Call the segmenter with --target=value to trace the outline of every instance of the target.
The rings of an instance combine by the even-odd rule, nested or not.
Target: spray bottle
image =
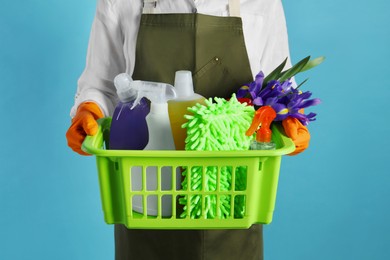
[[[246,133],[247,136],[252,136],[257,130],[256,136],[256,140],[253,140],[250,146],[250,150],[274,150],[276,146],[271,140],[272,134],[272,130],[271,132],[270,126],[272,122],[276,117],[276,112],[272,107],[268,106],[263,106],[256,111],[252,123]]]
[[[205,105],[205,98],[198,94],[194,93],[194,90],[192,78],[192,73],[189,71],[182,70],[180,71],[176,71],[175,76],[175,80],[174,84],[177,95],[176,99],[170,100],[168,103],[168,108],[169,114],[176,150],[185,150],[185,141],[187,134],[186,129],[181,126],[188,121],[188,120],[183,117],[190,112],[186,109],[193,106],[198,103],[204,105]]]
[[[168,100],[175,99],[176,97],[176,93],[174,88],[171,84],[142,81],[132,81],[130,85],[138,94],[133,106],[136,107],[136,104],[141,101],[145,97],[151,101],[150,112],[146,117],[149,134],[149,141],[144,150],[175,150],[172,131],[168,111]]]
[[[142,100],[146,98],[150,100],[150,113],[146,116],[146,120],[149,137],[149,141],[143,150],[175,150],[168,112],[168,106],[167,101],[176,98],[176,93],[173,86],[165,83],[152,82],[136,80],[129,82],[129,89],[136,94],[136,98],[131,109],[135,109],[142,104]],[[159,189],[158,184],[158,179],[161,181],[161,190],[173,190],[172,183],[172,167],[162,167],[160,172],[161,176],[157,178],[159,173],[156,166],[148,166],[146,170],[146,189],[150,191]],[[147,215],[158,216],[158,197],[153,195],[148,197],[134,196],[132,203],[134,211],[144,213],[143,204],[143,199],[147,199]],[[142,167],[134,166],[131,170],[131,178],[133,190],[142,190]],[[162,197],[161,201],[162,207],[162,216],[172,216],[172,196],[167,195]],[[176,177],[176,188],[180,188],[180,175]]]
[[[118,96],[120,101],[118,103],[114,111],[110,130],[109,149],[126,150],[140,150],[144,149],[148,142],[148,129],[146,119],[150,109],[148,102],[144,99],[136,100],[137,92],[130,88],[131,77],[127,74],[123,73],[118,75],[114,80],[115,88],[116,86]],[[135,102],[139,103],[134,109]]]

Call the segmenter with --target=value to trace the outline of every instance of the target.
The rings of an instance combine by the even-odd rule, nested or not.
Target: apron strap
[[[231,16],[240,17],[240,0],[229,0],[229,15]]]
[[[240,0],[229,0],[228,7],[229,5],[229,15],[232,16],[236,17],[240,17]],[[141,13],[148,14],[154,14],[157,6],[157,0],[144,0],[143,3],[143,12]]]
[[[143,3],[143,9],[142,13],[147,14],[151,14],[155,13],[155,10],[157,6],[157,0],[144,0]]]

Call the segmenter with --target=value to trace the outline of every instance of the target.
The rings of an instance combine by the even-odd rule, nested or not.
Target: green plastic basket
[[[136,229],[240,229],[247,228],[256,223],[268,224],[272,221],[278,184],[281,156],[294,151],[294,143],[284,135],[281,127],[277,125],[273,126],[273,140],[276,144],[277,150],[239,151],[221,151],[217,152],[201,151],[154,151],[122,150],[107,150],[109,139],[109,133],[111,118],[98,119],[99,127],[98,133],[93,136],[87,136],[82,146],[83,150],[96,156],[102,204],[106,224],[123,224],[129,228]],[[187,189],[178,188],[176,184],[182,180],[177,180],[176,173],[178,169],[197,167],[204,169],[211,166],[221,169],[225,167],[246,169],[246,185],[238,190],[234,189],[235,170],[232,171],[232,189],[222,191],[216,184],[216,190],[210,191],[200,188],[201,190],[192,190],[189,184]],[[218,201],[221,196],[229,198],[231,203],[229,217],[223,219],[218,212],[215,218],[207,218],[205,213],[207,205],[206,197],[214,196]],[[179,199],[187,196],[190,197],[198,194],[200,206],[198,218],[192,218],[188,211],[183,218],[183,210],[188,210],[190,205],[185,209],[178,203]],[[138,196],[142,199],[143,209],[147,208],[148,198],[152,196],[157,199],[157,216],[148,216],[146,210],[141,213],[133,211],[133,198]],[[131,180],[132,168],[142,166],[142,174],[143,184],[141,188],[134,189]],[[157,186],[154,190],[148,188],[145,181],[147,177],[146,170],[149,166],[157,170]],[[161,189],[161,172],[164,167],[172,168],[171,181],[171,189]],[[167,199],[171,201],[172,213],[170,217],[161,215],[163,201]],[[242,215],[234,216],[235,202],[238,197],[244,204],[244,210]],[[220,178],[220,170],[217,170],[217,183]],[[191,182],[191,174],[189,174],[187,182]],[[221,206],[217,201],[217,209]]]

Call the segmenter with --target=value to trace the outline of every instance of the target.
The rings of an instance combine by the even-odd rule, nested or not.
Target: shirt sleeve
[[[125,71],[125,60],[123,48],[124,40],[119,20],[119,15],[117,9],[116,1],[99,0],[97,6],[95,17],[91,28],[85,68],[78,81],[77,91],[75,97],[75,101],[70,113],[73,118],[80,103],[87,101],[92,101],[98,104],[105,116],[112,115],[114,109],[117,101],[117,95],[113,80],[115,76]]]
[[[269,23],[268,32],[268,36],[265,45],[262,57],[260,62],[262,66],[262,71],[267,75],[287,58],[288,60],[286,65],[286,69],[291,67],[291,63],[288,40],[288,36],[285,16],[281,0],[277,0],[273,3],[275,3],[268,14]]]

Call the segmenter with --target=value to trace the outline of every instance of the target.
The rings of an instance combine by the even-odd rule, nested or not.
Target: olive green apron
[[[244,41],[241,17],[217,17],[194,13],[190,14],[143,14],[137,39],[135,68],[132,77],[136,79],[168,83],[173,84],[176,70],[190,70],[193,74],[195,92],[207,97],[222,97],[229,98],[240,86],[253,80]],[[115,246],[116,260],[148,260],[161,259],[173,260],[177,259],[184,260],[208,260],[263,259],[262,225],[253,225],[250,229],[244,230],[130,230],[122,225],[115,225]]]
[[[137,40],[135,68],[132,77],[138,79],[169,83],[173,84],[176,70],[192,70],[195,92],[206,97],[224,97],[229,98],[243,84],[253,80],[247,54],[243,35],[241,17],[218,17],[199,14],[142,14],[141,22]]]

